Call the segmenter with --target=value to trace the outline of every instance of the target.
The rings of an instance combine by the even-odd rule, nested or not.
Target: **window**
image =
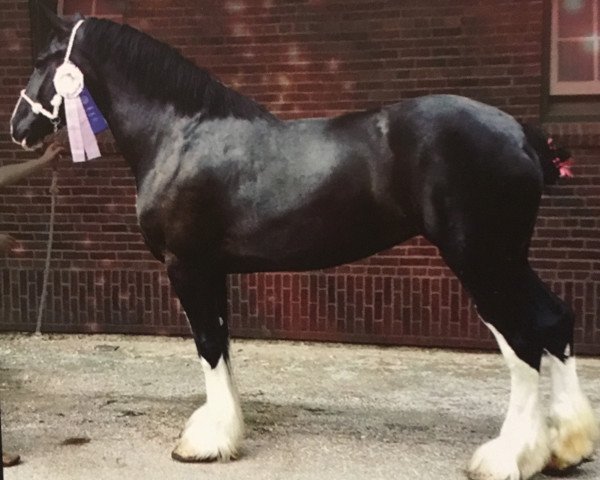
[[[59,14],[70,15],[77,13],[87,16],[101,17],[119,22],[123,22],[123,15],[128,6],[129,0],[58,0],[57,11]]]
[[[552,0],[550,78],[550,95],[570,96],[575,95],[600,95],[600,0]]]

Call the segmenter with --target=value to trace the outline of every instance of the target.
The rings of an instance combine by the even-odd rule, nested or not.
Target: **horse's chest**
[[[217,200],[222,197],[217,190],[217,184],[211,180],[209,175],[199,169],[193,173],[186,173],[184,167],[180,166],[174,171],[159,168],[139,186],[136,205],[139,224],[148,245],[155,250],[186,253],[199,248],[208,248],[209,243],[213,249],[222,228],[222,222],[225,217],[224,203]]]

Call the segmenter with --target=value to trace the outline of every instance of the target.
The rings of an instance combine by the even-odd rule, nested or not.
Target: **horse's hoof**
[[[518,449],[518,443],[515,439],[498,437],[481,446],[474,454],[468,469],[468,477],[472,480],[526,480],[542,470],[547,461],[550,454],[545,434],[541,433],[537,439],[533,448],[526,446]]]
[[[11,467],[19,464],[20,462],[20,456],[15,454],[11,454],[3,453],[2,456],[2,463],[3,467]]]
[[[509,450],[500,444],[503,443],[497,438],[479,447],[472,458],[468,468],[467,475],[470,480],[521,480],[521,475],[514,456],[509,454]]]
[[[196,462],[227,461],[235,459],[239,456],[239,448],[243,434],[243,421],[240,410],[234,408],[232,411],[213,411],[205,406],[201,407],[192,414],[185,427],[178,442],[171,455],[173,459],[182,462]]]
[[[209,462],[216,461],[218,457],[207,456],[203,457],[198,455],[191,449],[183,447],[179,443],[172,452],[171,455],[172,459],[184,463],[190,463]]]
[[[238,451],[230,448],[223,448],[194,445],[182,440],[181,439],[174,449],[171,454],[172,459],[184,463],[205,463],[217,461],[226,461],[235,460],[238,456]]]

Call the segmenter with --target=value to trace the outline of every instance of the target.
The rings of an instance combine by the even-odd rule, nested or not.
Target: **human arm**
[[[41,170],[48,165],[57,159],[58,156],[64,151],[64,147],[57,143],[52,143],[46,150],[44,154],[40,158],[27,161],[22,163],[7,165],[0,168],[0,187],[10,185],[19,181],[36,172]]]

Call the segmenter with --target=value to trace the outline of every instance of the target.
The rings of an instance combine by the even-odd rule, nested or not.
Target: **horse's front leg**
[[[170,280],[185,310],[191,326],[205,376],[206,394],[206,402],[191,415],[172,454],[173,459],[187,462],[221,460],[228,460],[237,457],[243,433],[243,419],[237,392],[233,381],[228,352],[228,343],[226,278],[224,274],[216,273],[214,269],[187,263],[173,256],[167,256],[167,269]]]

